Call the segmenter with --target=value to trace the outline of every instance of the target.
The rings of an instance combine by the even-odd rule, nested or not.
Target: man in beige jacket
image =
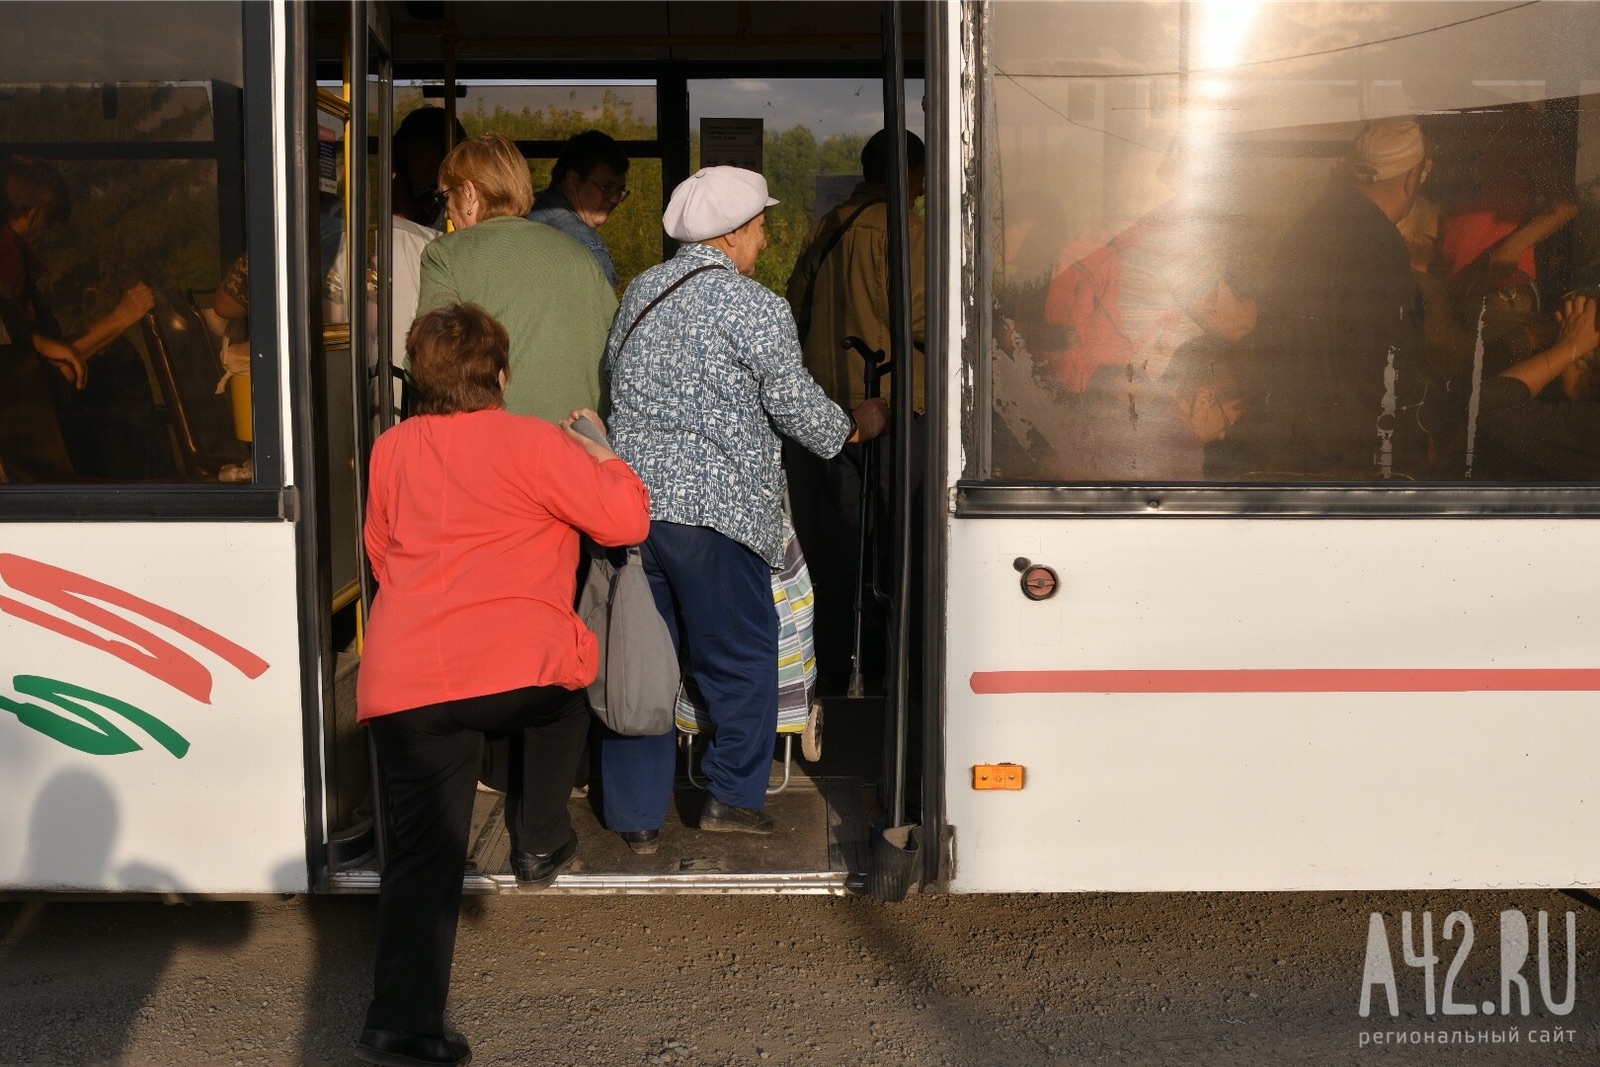
[[[822,217],[813,227],[787,285],[787,296],[799,327],[807,370],[837,404],[849,411],[865,398],[862,358],[841,345],[846,336],[858,337],[873,349],[889,354],[890,334],[888,215],[888,130],[870,137],[861,154],[863,178],[849,199]],[[857,585],[857,548],[863,451],[853,444],[828,461],[786,444],[784,457],[796,527],[817,592],[817,648],[821,687],[824,693],[841,691],[850,670],[852,616]],[[925,225],[914,211],[910,214],[908,251],[913,339],[914,409],[921,415],[925,401],[924,359],[921,348],[925,335]],[[923,194],[926,149],[918,136],[906,134],[909,204]],[[893,383],[906,381],[903,370],[893,375]],[[884,397],[890,396],[891,380],[884,379]],[[913,455],[913,470],[921,467]]]

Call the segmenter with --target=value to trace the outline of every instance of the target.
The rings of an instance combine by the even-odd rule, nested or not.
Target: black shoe
[[[770,834],[774,832],[774,824],[770,816],[760,809],[737,807],[724,804],[708,794],[703,805],[698,827],[703,831],[728,832],[742,832],[756,834]]]
[[[620,831],[619,835],[634,853],[644,855],[653,854],[658,850],[660,843],[660,829],[655,829],[630,831]]]
[[[356,1054],[359,1059],[386,1067],[464,1067],[471,1062],[472,1055],[467,1040],[463,1035],[453,1032],[443,1036],[375,1029],[367,1029],[362,1032],[357,1044]]]
[[[550,881],[560,870],[574,859],[578,850],[578,839],[575,832],[567,843],[551,853],[512,852],[511,860],[516,879],[519,884],[541,884]]]

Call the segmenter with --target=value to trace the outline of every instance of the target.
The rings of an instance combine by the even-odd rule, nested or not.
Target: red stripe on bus
[[[1600,691],[1600,669],[1566,668],[1527,669],[1507,668],[1499,669],[1249,669],[1227,670],[1081,670],[973,672],[969,681],[974,694],[1079,693],[1111,694],[1134,693],[1320,693]]]

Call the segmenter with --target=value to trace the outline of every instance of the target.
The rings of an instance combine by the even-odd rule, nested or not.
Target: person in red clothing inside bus
[[[584,687],[597,675],[597,642],[574,612],[580,532],[607,546],[634,545],[649,535],[649,494],[632,469],[612,452],[569,428],[582,415],[604,428],[594,411],[574,411],[562,425],[505,412],[502,396],[509,367],[509,338],[501,324],[480,307],[458,304],[431,311],[415,321],[406,344],[418,391],[417,415],[384,433],[373,447],[364,543],[380,588],[373,606],[358,684],[358,718],[370,727],[384,777],[395,839],[380,888],[374,994],[356,1053],[379,1065],[465,1064],[471,1056],[465,1037],[445,1030],[444,1015],[483,735],[520,731],[505,810],[516,877],[522,883],[547,883],[578,851],[566,804],[588,723]]]

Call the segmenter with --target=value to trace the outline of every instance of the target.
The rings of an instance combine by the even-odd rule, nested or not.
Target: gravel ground
[[[1600,1062],[1600,920],[1585,902],[1555,892],[1518,893],[918,897],[894,906],[859,898],[510,896],[469,900],[457,949],[451,1017],[473,1042],[476,1064],[610,1065],[879,1064],[1007,1065],[1524,1064]],[[297,898],[250,903],[68,903],[0,905],[0,1063],[8,1065],[345,1064],[364,1009],[373,939],[373,898]],[[1535,1014],[1508,1020],[1423,1014],[1421,971],[1405,965],[1400,951],[1399,912],[1431,910],[1440,993],[1461,940],[1442,941],[1443,916],[1458,909],[1471,914],[1478,938],[1454,982],[1457,1002],[1498,998],[1498,912],[1513,907],[1529,915],[1535,948],[1526,967]],[[1554,1017],[1541,1001],[1535,912],[1552,912],[1552,941],[1564,945],[1564,913],[1576,913],[1578,962],[1575,1011]],[[1380,988],[1371,1020],[1357,1017],[1371,912],[1384,912],[1398,980],[1401,1019],[1391,1020]],[[1517,1044],[1362,1045],[1371,1031],[1505,1033],[1516,1026]],[[1564,993],[1565,951],[1555,951],[1552,994]],[[1561,1032],[1561,1044],[1528,1042]]]

